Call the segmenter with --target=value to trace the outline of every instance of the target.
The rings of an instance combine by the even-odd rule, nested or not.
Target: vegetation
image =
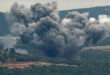
[[[76,9],[68,10],[60,11],[60,13],[59,13],[62,20],[68,12],[77,11],[81,13],[88,12],[89,13],[89,17],[93,17],[98,18],[98,14],[99,15],[103,14],[110,15],[110,6],[99,6],[99,7],[85,8]]]
[[[110,7],[110,6],[103,6],[101,7],[97,7],[89,8],[79,9],[75,9],[69,10],[59,11],[59,16],[60,14],[61,19],[63,19],[67,13],[73,11],[77,11],[82,13],[85,12],[89,12],[90,13],[89,17],[93,17],[97,18],[99,16],[97,15],[103,14],[110,15],[110,9],[109,11]],[[5,17],[5,13],[0,13],[0,27],[3,27],[1,28],[0,28],[0,32],[1,32],[3,33],[0,33],[0,37],[1,36],[11,33],[9,31],[9,25],[12,23],[9,24],[6,19]]]
[[[0,67],[0,75],[109,75],[110,73],[110,61],[105,61],[108,60],[109,60],[110,55],[108,52],[107,56],[105,53],[105,55],[103,54],[94,52],[93,54],[89,54],[92,52],[87,53],[89,52],[83,53],[82,51],[81,58],[79,61],[78,59],[76,60],[72,59],[56,58],[43,57],[35,55],[23,55],[15,53],[16,52],[12,49],[11,49],[8,55],[10,55],[10,58],[14,58],[12,57],[13,55],[15,59],[16,57],[16,62],[21,62],[36,61],[49,62],[58,64],[59,62],[59,64],[64,63],[71,65],[74,64],[72,65],[76,65],[79,67],[65,66],[54,66],[56,65],[52,66],[33,66],[32,64],[31,68],[20,69],[14,68],[16,69],[7,69],[9,68],[5,67],[6,68]],[[0,59],[2,58],[1,56]]]
[[[16,47],[17,48],[22,48],[28,50],[30,54],[26,55],[24,55],[16,53],[15,52],[13,49],[11,51],[7,52],[7,50],[3,52],[1,52],[0,57],[0,61],[4,63],[11,62],[23,62],[38,61],[54,63],[59,64],[63,63],[73,65],[71,64],[78,65],[78,67],[56,66],[33,66],[30,68],[20,69],[14,68],[16,69],[9,69],[5,67],[5,68],[0,67],[0,75],[110,75],[110,52],[106,53],[100,52],[84,52],[80,53],[81,58],[76,60],[75,59],[61,58],[55,58],[47,57],[41,52],[43,51],[36,50],[35,46],[29,46],[29,44],[26,44],[18,43]],[[99,7],[83,9],[77,9],[64,11],[60,11],[60,15],[61,19],[68,13],[66,12],[73,11],[78,11],[82,13],[85,12],[89,12],[90,14],[89,18],[90,17],[93,17],[98,18],[96,17],[100,14],[105,14],[110,15],[110,11],[109,10],[110,6],[105,6],[107,7]],[[0,13],[0,26],[3,28],[0,28],[0,35],[1,36],[5,35],[10,33],[9,30],[8,24],[6,20],[5,15],[4,13]],[[110,45],[110,37],[109,37],[103,41],[101,41],[96,45]],[[1,49],[2,49],[2,45],[0,48]],[[10,58],[10,62],[9,60]]]
[[[5,13],[0,13],[0,36],[3,36],[10,33],[9,29],[9,25],[5,17]]]
[[[86,60],[95,61],[99,61],[110,62],[110,51],[99,51],[95,50],[97,51],[91,50],[87,50],[89,51],[84,51],[80,52],[80,55],[82,59]]]
[[[110,63],[100,62],[88,62],[86,61],[82,63],[77,67],[71,67],[57,66],[35,66],[37,67],[33,66],[31,68],[19,69],[12,69],[4,68],[0,68],[0,75],[109,75],[110,73],[110,68],[109,70],[110,66]]]

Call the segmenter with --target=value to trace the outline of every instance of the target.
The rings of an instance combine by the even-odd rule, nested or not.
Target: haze
[[[0,0],[0,10],[1,12],[5,12],[9,11],[10,8],[13,3],[17,2],[17,3],[25,5],[27,7],[28,7],[33,4],[38,3],[36,2],[44,3],[52,1],[57,1],[58,5],[58,9],[60,10],[64,10],[78,8],[86,8],[90,7],[101,6],[110,5],[110,0]]]

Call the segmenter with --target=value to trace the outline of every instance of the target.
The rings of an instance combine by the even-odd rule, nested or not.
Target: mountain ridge
[[[88,12],[89,14],[89,18],[92,17],[98,18],[97,17],[99,16],[97,15],[103,14],[110,15],[110,6],[97,6],[97,7],[83,8],[75,9],[65,10],[59,11],[60,13],[59,14],[62,20],[63,17],[64,19],[64,17],[68,12],[77,11],[81,13]]]
[[[63,10],[59,11],[59,13],[61,20],[65,17],[68,12],[77,11],[81,13],[87,12],[90,13],[88,17],[88,18],[93,17],[97,19],[99,17],[97,16],[101,14],[110,15],[110,6],[97,6],[97,7],[83,8],[75,9]],[[9,30],[9,23],[7,21],[5,16],[7,15],[3,12],[0,12],[0,36],[2,36],[6,35],[10,33]]]

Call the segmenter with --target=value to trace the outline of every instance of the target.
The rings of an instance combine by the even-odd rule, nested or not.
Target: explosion
[[[13,24],[11,29],[12,33],[13,33],[20,37],[20,39],[25,45],[25,43],[33,45],[37,46],[36,47],[36,49],[41,50],[48,56],[53,57],[72,57],[76,56],[76,55],[80,49],[82,47],[86,45],[92,45],[97,43],[97,42],[102,40],[109,36],[110,18],[108,16],[104,15],[100,15],[98,20],[97,20],[94,18],[92,18],[88,19],[88,17],[89,13],[70,12],[68,13],[62,21],[60,21],[60,19],[57,8],[57,3],[55,2],[50,2],[52,3],[42,4],[38,3],[34,5],[31,6],[29,10],[29,8],[25,8],[22,4],[21,6],[16,3],[13,5],[10,12],[13,17]]]

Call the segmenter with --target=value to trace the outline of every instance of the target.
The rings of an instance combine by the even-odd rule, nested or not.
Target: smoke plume
[[[15,44],[16,46],[17,40],[13,39],[12,36],[3,36],[5,37],[1,37],[0,40],[0,44],[2,49],[13,48],[14,48]]]
[[[57,7],[57,3],[55,2],[50,2],[52,3],[42,4],[38,3],[34,5],[31,6],[29,10],[29,8],[25,8],[22,4],[21,6],[16,3],[13,5],[10,12],[13,17],[13,23],[11,31],[15,34],[19,36],[20,36],[22,43],[30,44],[35,46],[37,48],[35,49],[42,50],[47,56],[56,57],[74,57],[80,49],[83,46],[87,45],[91,45],[95,44],[99,41],[109,36],[110,18],[108,16],[104,15],[100,15],[98,20],[97,20],[94,18],[88,18],[89,13],[70,12],[66,15],[64,19],[63,19],[60,24],[60,18],[58,14]]]

